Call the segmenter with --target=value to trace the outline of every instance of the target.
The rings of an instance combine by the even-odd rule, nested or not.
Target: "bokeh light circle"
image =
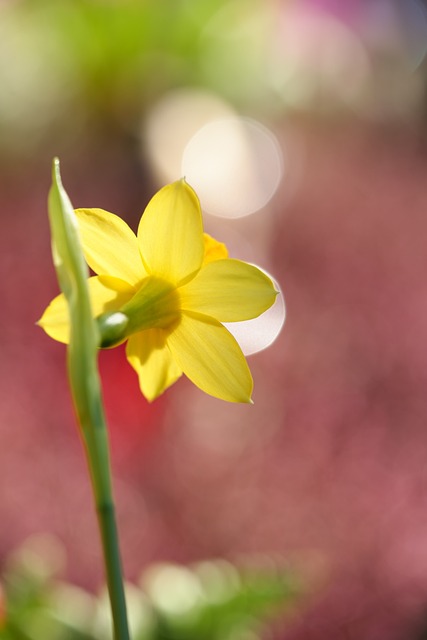
[[[271,81],[283,98],[285,104],[298,108],[333,109],[334,105],[343,103],[356,106],[363,95],[371,74],[371,64],[367,48],[356,31],[316,3],[292,3],[283,6],[279,14],[276,39],[273,40],[272,57],[270,72]]]
[[[373,0],[365,5],[363,15],[365,28],[365,32],[372,47],[376,50],[389,55],[394,52],[406,66],[407,71],[414,72],[422,64],[427,52],[427,10],[424,4],[419,0]]]
[[[229,104],[217,95],[208,91],[191,88],[180,88],[168,92],[158,101],[154,104],[145,117],[141,129],[143,148],[143,152],[147,155],[160,183],[172,182],[182,176],[182,159],[184,150],[189,140],[205,125],[213,120],[235,116],[235,111]]]
[[[248,321],[227,323],[223,323],[236,339],[245,355],[250,355],[262,351],[271,345],[277,338],[285,322],[286,312],[284,297],[281,289],[276,280],[269,275],[278,293],[276,300],[272,307],[258,317]]]
[[[230,218],[239,218],[253,213],[267,205],[279,186],[283,173],[283,157],[278,143],[274,135],[264,126],[253,120],[236,116],[218,119],[203,126],[189,141],[183,153],[182,172],[188,182],[197,192],[204,210],[213,215]]]
[[[424,4],[418,0],[405,0],[405,2],[397,3],[396,8],[400,18],[407,58],[407,62],[410,70],[415,71],[422,63],[426,56],[427,50],[427,10]]]

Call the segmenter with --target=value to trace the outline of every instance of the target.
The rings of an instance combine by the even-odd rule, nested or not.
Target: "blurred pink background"
[[[255,382],[254,406],[231,406],[208,397],[183,379],[151,406],[144,400],[121,348],[99,354],[110,431],[115,488],[125,574],[132,581],[147,563],[158,560],[190,561],[207,558],[262,554],[286,558],[307,583],[307,593],[294,616],[274,630],[280,640],[404,640],[427,638],[427,188],[426,91],[427,9],[421,1],[330,2],[176,3],[174,20],[153,2],[83,2],[78,9],[71,3],[4,2],[0,8],[0,184],[2,297],[0,384],[0,567],[7,554],[34,532],[53,532],[67,545],[69,580],[96,589],[102,580],[98,538],[84,458],[75,424],[65,373],[65,348],[47,338],[35,323],[57,290],[51,255],[46,203],[52,155],[60,156],[63,182],[75,206],[98,206],[122,215],[134,229],[149,198],[165,181],[180,178],[183,167],[200,182],[207,228],[228,244],[233,256],[256,262],[273,274],[284,294],[287,312],[285,326],[271,347],[248,358]],[[195,157],[202,175],[181,159],[197,152],[188,146],[204,125],[229,117],[241,124],[254,123],[268,154],[256,146],[222,148],[225,161],[235,157],[224,178],[208,146]],[[255,212],[234,218],[219,209],[248,195],[262,203]],[[266,166],[258,191],[250,191]],[[220,192],[223,201],[208,200]]]

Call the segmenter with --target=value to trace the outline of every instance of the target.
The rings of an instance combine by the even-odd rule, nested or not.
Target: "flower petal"
[[[76,212],[83,249],[87,263],[94,272],[100,275],[110,275],[121,279],[133,285],[137,284],[146,274],[140,255],[136,236],[127,224],[120,217],[101,209],[77,209]]]
[[[173,359],[170,351],[166,344],[166,332],[160,329],[150,329],[135,334],[129,338],[126,349],[126,353],[128,361],[138,374],[140,387],[141,391],[148,401],[152,401],[160,395],[182,375],[182,371],[178,366]]]
[[[53,339],[67,344],[69,341],[69,319],[68,304],[64,295],[61,293],[50,302],[37,324]]]
[[[138,230],[138,241],[144,265],[149,273],[165,279],[174,284],[178,284],[199,269],[202,263],[204,255],[204,243],[201,212],[198,198],[191,188],[183,179],[161,189],[150,201],[141,219]]]
[[[212,316],[222,322],[240,321],[255,318],[268,309],[274,303],[277,293],[270,278],[259,269],[247,263],[231,259],[222,259],[204,265],[195,278],[183,286],[179,288],[182,310],[195,311]]]
[[[93,315],[96,317],[104,312],[118,310],[135,294],[135,290],[122,280],[113,277],[95,276],[87,280]],[[54,298],[45,311],[38,323],[50,337],[58,341],[65,343],[69,343],[69,327],[68,304],[63,293]]]
[[[215,397],[232,402],[251,402],[251,396],[253,385],[252,377],[249,368],[238,344],[225,327],[214,319],[204,315],[183,313],[180,323],[173,329],[167,337],[167,343],[175,360],[186,376],[197,386],[205,392]]]
[[[227,248],[225,244],[218,241],[208,234],[204,232],[204,258],[203,263],[205,264],[216,260],[223,259],[228,257],[228,252]]]

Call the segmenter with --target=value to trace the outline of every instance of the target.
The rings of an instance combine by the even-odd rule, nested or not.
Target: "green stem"
[[[112,493],[109,455],[108,438],[104,420],[102,419],[83,430],[87,461],[89,467],[102,545],[105,570],[111,606],[115,640],[129,640],[129,633],[120,555],[114,503]]]
[[[107,575],[109,579],[108,584],[112,609],[112,613],[115,624],[115,633],[118,638],[129,638],[129,633],[126,614],[126,606],[124,592],[122,588],[121,566],[119,552],[117,544],[117,533],[114,504],[111,502],[103,505],[98,505],[97,509],[100,526]]]

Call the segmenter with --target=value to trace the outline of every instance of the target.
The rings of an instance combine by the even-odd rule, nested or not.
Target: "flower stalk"
[[[52,240],[52,253],[60,287],[67,301],[70,329],[70,338],[67,353],[68,378],[88,464],[102,544],[105,570],[111,605],[115,640],[129,640],[127,616],[111,479],[109,445],[102,399],[97,357],[100,340],[99,330],[93,317],[87,284],[88,270],[81,248],[74,210],[61,182],[59,162],[56,158],[53,163],[52,182],[48,203]]]

